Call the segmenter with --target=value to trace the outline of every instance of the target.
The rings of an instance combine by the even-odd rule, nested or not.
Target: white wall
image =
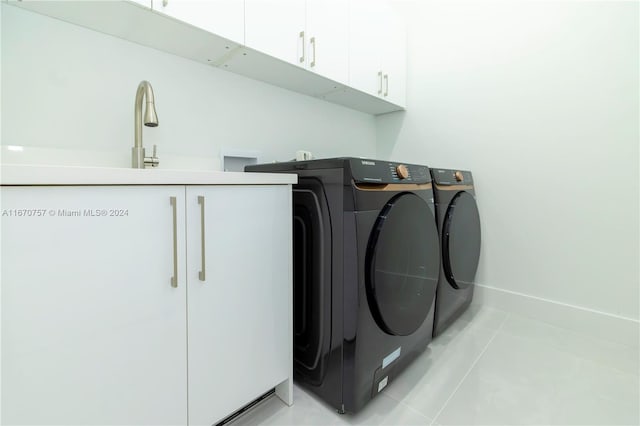
[[[143,139],[148,155],[153,144],[157,144],[161,167],[219,168],[219,153],[221,148],[261,151],[263,161],[292,159],[298,149],[310,150],[318,157],[350,155],[374,157],[376,151],[375,122],[372,116],[242,77],[211,67],[6,5],[2,5],[2,142],[5,162],[20,162],[22,157],[41,163],[88,161],[97,165],[129,166],[133,143],[134,101],[137,85],[142,80],[150,81],[154,90],[160,127],[143,129]],[[25,146],[25,152],[17,153],[5,150],[8,145]]]
[[[638,118],[639,2],[587,1],[531,2],[527,1],[469,2],[445,0],[403,4],[409,20],[408,111],[378,117],[378,156],[436,166],[469,169],[474,173],[483,228],[483,249],[477,280],[483,285],[637,320],[639,316],[639,141]]]

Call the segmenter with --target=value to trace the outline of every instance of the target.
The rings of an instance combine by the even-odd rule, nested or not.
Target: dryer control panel
[[[349,160],[352,177],[355,182],[374,183],[389,184],[393,183],[398,184],[421,184],[431,182],[431,177],[427,166],[375,160],[353,158]]]
[[[450,169],[432,169],[433,177],[436,184],[441,185],[472,185],[473,183],[472,173],[470,171]]]

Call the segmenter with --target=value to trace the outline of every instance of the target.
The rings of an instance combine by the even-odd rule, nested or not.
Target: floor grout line
[[[433,426],[436,422],[442,412],[446,407],[457,391],[465,380],[486,351],[495,338],[503,327],[507,320],[511,315],[510,313],[507,313],[505,317],[500,324],[496,329],[493,335],[489,340],[480,353],[476,358],[465,374],[461,379],[449,396],[440,409],[436,414],[430,425]]]

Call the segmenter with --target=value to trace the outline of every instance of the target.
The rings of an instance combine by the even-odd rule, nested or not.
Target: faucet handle
[[[153,152],[152,157],[144,157],[144,163],[145,167],[149,166],[153,167],[157,167],[159,164],[159,160],[157,156],[157,145],[153,144]]]

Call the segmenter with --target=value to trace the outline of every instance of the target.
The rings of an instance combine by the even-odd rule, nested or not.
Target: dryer
[[[475,192],[472,174],[470,171],[431,168],[431,173],[433,178],[438,227],[441,245],[441,265],[436,295],[436,305],[433,336],[439,335],[465,311],[472,301],[474,289],[474,282],[480,254],[481,236],[480,219],[475,197]]]
[[[426,166],[357,158],[330,159],[247,166],[246,171],[298,173],[299,180],[293,189],[294,219],[293,225],[294,245],[294,376],[299,383],[319,396],[340,412],[356,412],[386,387],[431,341],[436,287],[439,271],[439,249],[431,176]]]

